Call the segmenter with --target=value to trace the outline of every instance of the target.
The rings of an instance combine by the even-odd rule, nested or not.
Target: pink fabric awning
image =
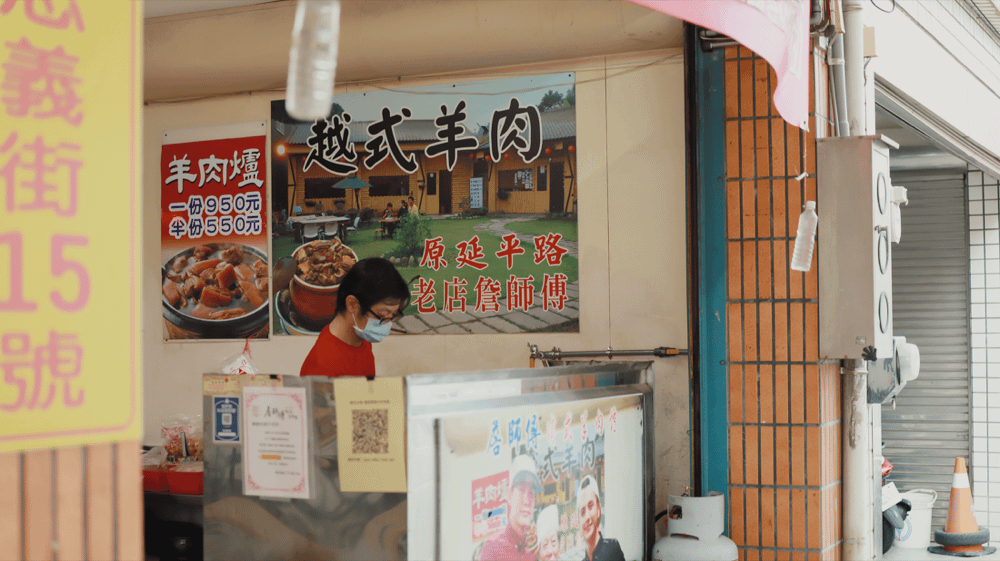
[[[774,68],[778,81],[773,98],[775,108],[783,119],[796,126],[807,129],[809,90],[809,0],[628,0],[634,3],[723,34],[737,41],[762,57]]]

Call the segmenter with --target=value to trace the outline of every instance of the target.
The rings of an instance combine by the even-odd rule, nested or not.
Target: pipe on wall
[[[850,132],[844,60],[844,34],[839,34],[833,38],[830,47],[830,57],[829,66],[832,78],[834,110],[836,119],[836,136],[847,136]]]
[[[845,25],[844,44],[844,63],[846,78],[846,85],[847,113],[849,121],[849,136],[861,136],[866,134],[865,90],[864,73],[864,57],[863,22],[864,4],[863,0],[844,0],[843,8]]]
[[[876,526],[881,527],[876,521],[874,488],[875,482],[872,424],[867,399],[867,366],[863,360],[847,360],[842,362],[842,406],[843,410],[842,467],[843,478],[842,501],[843,543],[842,558],[859,561],[876,560]],[[846,115],[849,131],[845,131],[851,136],[866,135],[867,125],[863,28],[864,0],[844,0],[843,5],[845,32],[842,39],[843,43],[846,98]],[[880,539],[877,548],[881,554]]]
[[[872,490],[871,453],[872,447],[870,427],[869,408],[867,404],[867,363],[863,360],[844,360],[841,367],[842,381],[842,421],[843,425],[842,448],[842,464],[843,482],[842,505],[843,545],[842,558],[855,561],[875,560],[874,505],[871,495]]]

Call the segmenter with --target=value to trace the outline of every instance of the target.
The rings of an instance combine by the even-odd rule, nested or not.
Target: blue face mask
[[[366,325],[364,329],[360,329],[355,324],[354,329],[357,335],[364,340],[373,343],[381,342],[384,338],[390,334],[393,322],[391,321],[382,321],[370,318],[366,318]]]

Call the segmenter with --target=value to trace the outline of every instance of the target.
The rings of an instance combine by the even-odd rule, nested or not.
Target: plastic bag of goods
[[[191,437],[196,433],[202,435],[201,415],[173,414],[164,419],[161,424],[161,433],[168,458],[177,459],[191,455],[192,448]],[[183,443],[187,439],[188,453],[184,454]]]

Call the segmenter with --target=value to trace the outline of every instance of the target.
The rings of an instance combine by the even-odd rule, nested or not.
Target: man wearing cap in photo
[[[513,459],[509,473],[509,483],[507,499],[508,509],[508,518],[507,527],[484,544],[481,555],[481,561],[537,561],[538,533],[531,527],[534,517],[535,494],[542,489],[534,460],[530,456],[520,455]]]
[[[617,539],[604,539],[600,531],[600,526],[602,515],[598,484],[592,476],[587,475],[581,481],[577,496],[577,508],[580,520],[580,528],[586,548],[584,561],[626,561]]]
[[[539,561],[557,561],[560,553],[560,540],[558,532],[559,528],[558,513],[558,507],[555,505],[551,505],[541,510],[538,516],[536,524],[539,547]]]

